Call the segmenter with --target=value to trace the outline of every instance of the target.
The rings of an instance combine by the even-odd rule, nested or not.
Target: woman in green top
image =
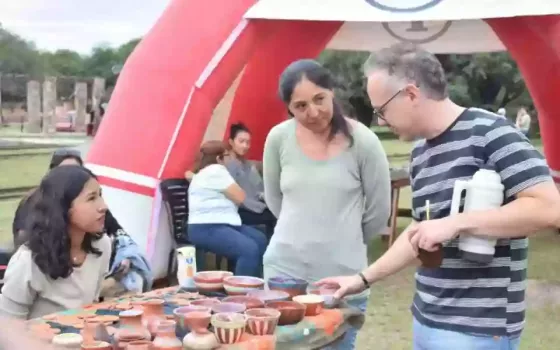
[[[266,203],[278,220],[275,230],[263,260],[265,278],[276,277],[293,277],[312,282],[333,275],[357,274],[367,266],[367,245],[373,236],[382,232],[386,227],[390,212],[390,177],[387,157],[377,136],[363,124],[345,117],[334,95],[334,81],[329,71],[313,60],[299,60],[287,67],[280,77],[279,92],[292,118],[274,127],[270,132],[265,143],[263,170]],[[357,331],[352,329],[345,336],[342,342],[330,348],[339,349],[353,349]],[[347,300],[364,311],[367,305],[368,292]]]

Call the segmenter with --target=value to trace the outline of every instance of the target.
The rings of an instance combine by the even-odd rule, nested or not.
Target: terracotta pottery
[[[218,340],[222,344],[233,344],[239,342],[244,334],[247,321],[246,316],[242,314],[236,313],[219,313],[212,316],[211,323],[214,329],[214,332]]]
[[[117,329],[114,335],[115,343],[120,346],[121,341],[123,344],[122,348],[124,348],[128,342],[135,340],[151,340],[151,335],[147,328],[145,328],[142,322],[143,312],[142,310],[136,310],[131,310],[123,311],[119,313],[119,329]]]
[[[102,324],[101,322],[93,319],[89,320],[87,320],[84,325],[84,328],[81,334],[83,338],[83,344],[88,345],[95,342],[96,341],[95,337],[97,330],[97,328],[101,326]]]
[[[81,335],[72,333],[65,333],[56,335],[52,339],[52,344],[57,348],[70,348],[79,349],[83,342],[83,338]]]
[[[152,299],[140,303],[144,310],[142,321],[144,326],[148,329],[153,338],[156,335],[158,324],[162,321],[166,320],[164,309],[165,300],[159,299]]]
[[[150,341],[144,340],[141,340],[137,341],[133,341],[127,344],[126,348],[123,350],[153,350],[154,348],[153,343]]]
[[[236,303],[228,302],[223,302],[219,304],[217,304],[212,306],[212,312],[215,313],[243,313],[246,309],[246,308],[245,304]]]
[[[254,297],[244,296],[231,296],[223,299],[222,302],[231,302],[236,303],[243,304],[247,307],[245,308],[248,309],[260,308],[264,307],[264,302],[259,299]]]
[[[195,274],[193,278],[195,285],[199,291],[206,292],[212,292],[219,291],[223,289],[223,281],[225,277],[233,276],[233,273],[228,271],[203,271]]]
[[[287,292],[291,297],[306,294],[306,290],[308,285],[308,282],[304,280],[295,278],[273,277],[268,280],[268,285],[270,290],[278,290]]]
[[[216,337],[213,333],[200,334],[192,333],[188,333],[183,339],[183,345],[184,349],[188,349],[211,350],[216,349],[220,346]]]
[[[291,299],[290,295],[286,292],[278,290],[255,290],[247,293],[247,296],[256,298],[260,300],[265,303],[275,301],[287,301]]]
[[[191,305],[177,308],[173,310],[173,314],[178,327],[178,334],[180,335],[185,334],[189,331],[196,331],[197,328],[200,332],[204,332],[201,327],[202,327],[204,322],[195,319],[204,317],[201,315],[208,315],[208,323],[206,323],[205,328],[207,328],[210,321],[211,311],[210,307]],[[193,313],[197,313],[190,316],[191,320],[187,320],[187,315]],[[191,328],[194,326],[196,328]]]
[[[324,299],[321,295],[313,294],[309,294],[305,295],[302,295],[294,297],[293,300],[294,301],[306,306],[305,316],[317,316],[323,311],[324,307]]]
[[[325,308],[334,308],[338,306],[341,300],[334,298],[334,294],[335,294],[337,290],[336,288],[320,287],[315,287],[311,285],[308,288],[308,294],[314,294],[321,295],[324,299],[324,304]]]
[[[86,344],[87,343],[82,343],[81,350],[112,350],[113,347],[110,343],[102,341],[96,341]]]
[[[211,317],[211,313],[209,312],[194,311],[187,313],[184,317],[184,321],[186,328],[195,333],[200,334],[208,333],[208,327],[210,323]]]
[[[212,307],[213,305],[221,303],[222,302],[218,299],[214,298],[205,298],[203,299],[195,300],[191,302],[190,301],[190,305],[197,306]]]
[[[296,302],[292,301],[275,301],[273,302],[266,303],[266,307],[276,309],[281,313],[278,323],[280,325],[288,325],[295,324],[299,322],[304,318],[306,310],[306,306]]]
[[[264,288],[265,282],[263,279],[249,276],[231,276],[224,278],[223,283],[224,288],[229,295],[244,295],[248,292],[252,290],[261,290]]]
[[[182,341],[177,338],[175,331],[176,325],[175,321],[164,320],[159,323],[157,329],[157,335],[153,341],[153,345],[156,349],[161,350],[182,350],[183,346]]]
[[[247,317],[247,329],[251,334],[260,336],[265,335],[270,335],[274,334],[276,328],[281,314],[278,310],[270,308],[262,308],[260,309],[251,309],[246,311],[245,314]]]

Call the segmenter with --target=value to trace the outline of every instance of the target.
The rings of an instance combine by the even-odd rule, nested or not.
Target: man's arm
[[[499,208],[490,210],[468,212],[458,215],[457,219],[459,231],[475,235],[490,236],[500,238],[511,238],[529,236],[545,229],[552,228],[560,226],[560,196],[556,187],[552,181],[548,181],[540,183],[520,192],[515,200],[508,204]]]
[[[413,221],[400,235],[387,252],[386,252],[363,272],[364,276],[369,283],[372,284],[394,274],[399,272],[417,261],[417,255],[409,241],[408,236],[408,231],[417,224]]]
[[[491,210],[468,212],[456,216],[459,232],[503,238],[527,236],[548,228],[555,227],[560,224],[560,195],[551,177],[549,168],[543,156],[516,130],[507,125],[499,125],[486,133],[484,151],[488,158],[488,164],[493,165],[496,171],[500,174],[505,190],[505,197],[511,201],[502,207]]]

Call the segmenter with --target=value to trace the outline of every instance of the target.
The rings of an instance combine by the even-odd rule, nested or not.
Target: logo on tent
[[[371,5],[379,9],[384,11],[395,12],[415,12],[425,10],[434,6],[438,4],[444,0],[364,0]]]
[[[417,44],[424,44],[435,41],[444,35],[450,28],[453,22],[451,21],[431,21],[427,22],[419,21],[415,21],[411,22],[397,22],[393,23],[383,22],[382,25],[389,35],[398,40],[401,41]]]

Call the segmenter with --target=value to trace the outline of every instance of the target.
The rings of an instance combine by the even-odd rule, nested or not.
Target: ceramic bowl
[[[243,313],[246,309],[246,305],[241,303],[225,302],[221,302],[223,303],[217,304],[212,306],[212,312],[216,314],[219,313]]]
[[[244,334],[247,321],[247,319],[245,315],[237,313],[218,313],[213,315],[211,319],[211,323],[214,329],[214,332],[218,340],[222,344],[233,344],[239,342]]]
[[[233,273],[228,271],[203,271],[195,274],[193,279],[196,287],[199,291],[204,292],[212,292],[219,291],[223,289],[223,281],[225,277],[233,276]]]
[[[235,303],[244,304],[246,307],[246,309],[263,308],[264,306],[264,302],[259,299],[254,297],[244,296],[232,296],[222,299],[222,302],[231,302]]]
[[[306,306],[294,301],[275,301],[266,303],[266,308],[272,308],[277,310],[281,313],[279,318],[278,325],[288,325],[295,324],[299,322],[304,318],[306,310]]]
[[[300,295],[293,298],[293,302],[294,301],[306,306],[305,316],[317,316],[323,311],[324,307],[324,300],[323,296],[316,294],[308,294],[304,295]]]
[[[246,276],[231,276],[224,278],[223,282],[224,288],[229,295],[244,295],[248,292],[252,290],[263,290],[265,282],[263,279],[254,277]]]
[[[287,292],[291,297],[299,295],[305,294],[308,284],[308,282],[304,280],[295,278],[273,277],[268,280],[268,287],[272,290],[278,290]]]
[[[281,312],[276,309],[270,308],[261,308],[259,309],[254,309],[248,310],[244,313],[247,317],[247,328],[249,332],[254,335],[260,336],[265,335],[270,335],[274,334],[276,328],[281,314]]]
[[[247,293],[247,296],[256,298],[260,300],[265,303],[273,301],[286,301],[290,300],[290,296],[287,292],[276,290],[255,290]]]
[[[81,350],[111,350],[114,348],[113,347],[110,343],[102,341],[96,341],[88,343],[83,343],[81,346]]]
[[[190,304],[190,305],[195,306],[202,306],[211,308],[214,305],[221,303],[222,302],[218,299],[214,298],[203,298],[205,299],[200,299],[191,301]]]
[[[325,308],[334,308],[338,306],[340,302],[340,300],[334,298],[334,295],[337,290],[337,289],[330,288],[324,287],[317,287],[310,285],[307,290],[308,294],[312,294],[321,295],[324,299],[324,304]]]
[[[205,333],[205,330],[207,330],[211,317],[211,308],[203,306],[190,305],[188,306],[180,307],[173,310],[173,313],[179,329],[179,333],[183,334],[189,331],[193,331],[197,333]]]

